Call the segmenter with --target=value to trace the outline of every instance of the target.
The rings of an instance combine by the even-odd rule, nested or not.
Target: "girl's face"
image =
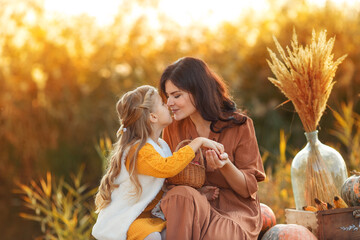
[[[161,127],[165,127],[172,123],[172,118],[169,110],[167,106],[162,100],[162,99],[159,94],[156,94],[155,99],[155,101],[153,109],[154,109],[153,113],[157,115],[158,119],[158,123],[159,123]]]
[[[197,110],[194,105],[193,102],[193,98],[191,94],[176,87],[171,81],[172,80],[167,80],[165,84],[165,91],[167,98],[167,106],[169,107],[173,114],[175,120],[181,120],[197,112]]]

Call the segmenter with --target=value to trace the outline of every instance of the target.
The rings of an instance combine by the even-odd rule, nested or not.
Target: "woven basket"
[[[205,173],[204,160],[203,155],[201,149],[199,149],[200,157],[200,162],[198,163],[194,163],[194,159],[179,173],[173,177],[169,178],[168,179],[168,183],[176,185],[185,185],[190,186],[195,188],[199,188],[202,187],[205,181]],[[179,151],[177,150],[185,143],[191,142],[191,140],[182,140],[177,146],[175,151]]]

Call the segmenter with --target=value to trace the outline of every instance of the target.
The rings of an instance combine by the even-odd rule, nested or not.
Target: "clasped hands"
[[[205,156],[207,163],[207,170],[210,171],[214,171],[215,169],[219,169],[223,167],[228,163],[230,162],[229,158],[227,153],[225,153],[223,144],[203,137],[199,137],[202,141],[202,148],[206,148]]]
[[[231,160],[228,158],[228,154],[225,152],[218,154],[213,150],[211,149],[207,150],[206,150],[205,154],[207,165],[208,172],[209,171],[213,171],[217,169],[219,169],[225,166]]]

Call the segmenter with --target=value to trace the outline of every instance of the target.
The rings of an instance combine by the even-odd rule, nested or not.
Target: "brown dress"
[[[161,206],[167,220],[167,239],[190,239],[194,240],[201,239],[256,239],[262,227],[262,222],[259,201],[257,194],[258,187],[257,182],[265,180],[265,175],[262,160],[259,151],[252,120],[248,116],[246,122],[241,125],[236,125],[230,128],[225,129],[220,133],[210,132],[209,138],[223,144],[226,152],[231,160],[237,168],[241,170],[245,176],[246,186],[250,196],[249,198],[244,198],[233,191],[219,170],[211,171],[207,171],[205,185],[217,186],[220,190],[219,197],[215,200],[209,202],[206,198],[193,188],[184,186],[178,186],[170,190],[162,200]],[[163,135],[164,140],[168,143],[172,151],[174,151],[178,143],[185,139],[193,139],[199,136],[197,132],[194,124],[189,117],[180,121],[175,121],[164,130]],[[215,124],[216,129],[226,125],[226,123],[220,121]],[[240,118],[241,114],[237,114],[235,118]]]

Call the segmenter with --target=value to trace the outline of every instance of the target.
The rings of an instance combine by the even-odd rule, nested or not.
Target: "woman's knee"
[[[163,199],[165,199],[170,198],[170,197],[175,195],[177,196],[181,196],[187,198],[197,198],[202,195],[195,189],[189,186],[182,185],[180,186],[176,186],[169,190],[166,194]]]
[[[206,208],[206,209],[210,208],[210,205],[206,197],[203,195],[197,190],[191,187],[182,185],[180,186],[176,186],[169,190],[162,199],[161,202],[161,206],[162,210],[165,206],[163,205],[171,206],[175,205],[179,207],[182,206],[189,206],[189,204],[195,207],[196,208]]]

